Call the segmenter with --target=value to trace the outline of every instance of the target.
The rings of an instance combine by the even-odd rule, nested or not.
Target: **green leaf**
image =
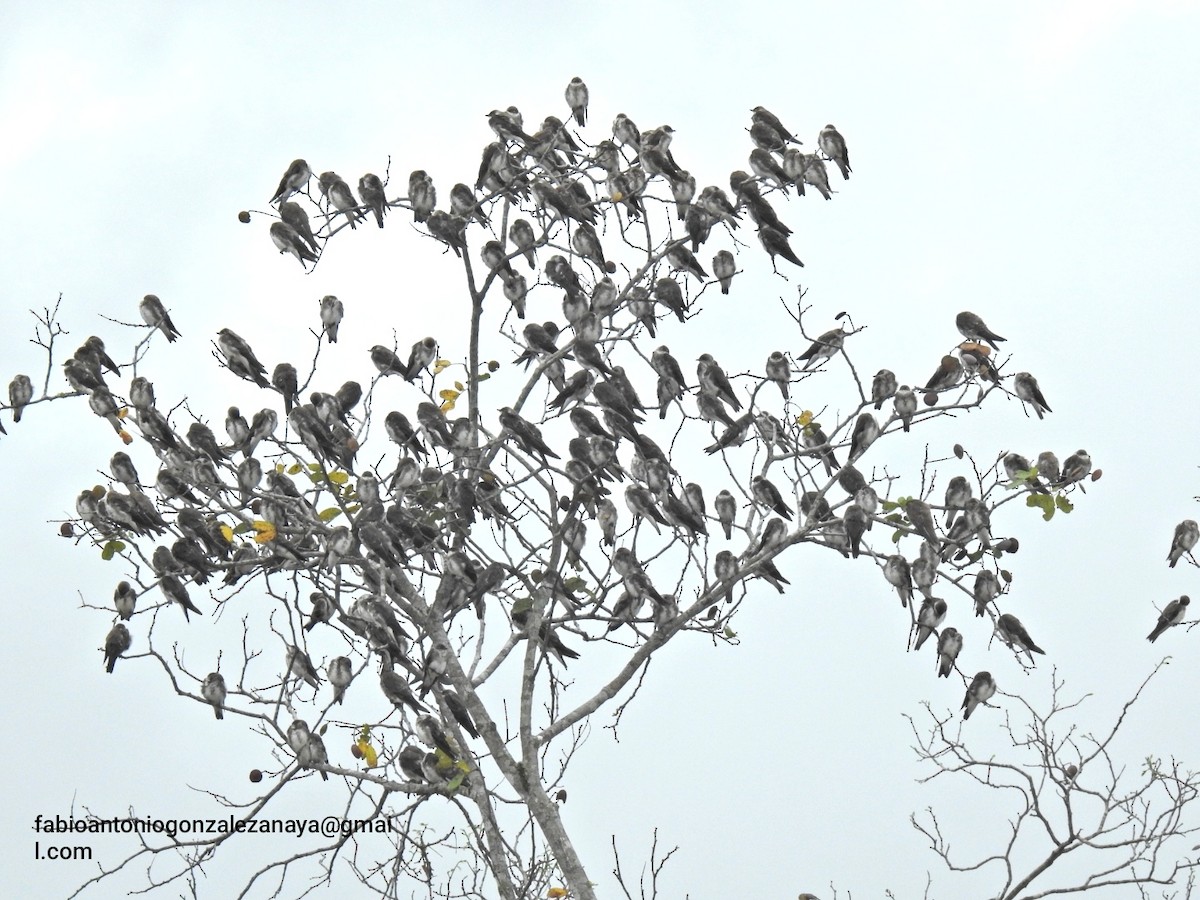
[[[320,511],[318,514],[320,520],[326,524],[341,514],[342,510],[338,507],[334,506]]]
[[[905,533],[897,529],[893,534],[891,539],[893,543],[898,545],[904,534]]]
[[[476,379],[477,382],[482,382],[491,378],[490,374],[485,372],[486,373],[479,374]]]
[[[302,471],[303,467],[300,463],[295,463],[287,469],[287,474],[292,475],[297,475]]]
[[[1072,512],[1075,507],[1067,498],[1064,494],[1058,494],[1055,500],[1055,506],[1065,514]]]
[[[890,512],[899,508],[899,504],[895,502],[888,500],[884,500],[882,503],[882,508],[885,513]]]
[[[1046,494],[1030,493],[1027,497],[1026,503],[1028,507],[1041,509],[1043,513],[1043,519],[1047,521],[1051,520],[1056,511],[1054,498]]]
[[[447,788],[452,791],[456,791],[462,784],[465,779],[466,775],[462,773],[456,776],[447,783]]]
[[[245,522],[241,522],[232,529],[234,534],[242,534],[250,530],[251,530],[251,526]]]
[[[512,615],[516,616],[533,609],[533,597],[527,597],[519,600],[514,603],[512,609]]]
[[[726,626],[723,633],[725,637],[729,639],[733,639],[737,637],[737,633],[730,627]]]
[[[122,542],[118,540],[109,540],[104,546],[102,550],[102,558],[106,561],[111,560],[115,554],[125,549],[126,545]]]

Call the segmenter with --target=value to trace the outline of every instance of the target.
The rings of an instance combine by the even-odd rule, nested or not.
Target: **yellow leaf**
[[[442,400],[453,403],[459,396],[462,390],[448,389],[444,389],[439,392],[439,396]]]
[[[564,898],[568,896],[568,892],[566,889],[559,887],[552,887],[548,889],[547,898]]]
[[[455,381],[454,386],[457,391],[461,392],[466,389],[463,384],[459,381]]]
[[[128,415],[128,408],[123,406],[116,414],[118,419],[124,420]]]
[[[276,473],[284,473],[285,466],[281,463],[277,463],[275,467]]]
[[[133,441],[132,436],[126,431],[123,429],[118,432],[121,439],[125,445],[130,445]]]
[[[797,423],[803,427],[805,427],[812,423],[814,416],[813,412],[809,410],[804,410],[797,418]]]
[[[299,463],[295,463],[287,469],[287,474],[292,475],[296,475],[300,473],[303,467]]]
[[[221,523],[219,526],[221,534],[228,543],[232,543],[234,532],[232,528],[227,524]]]
[[[611,200],[615,203],[620,203],[624,198],[624,193],[618,190],[611,193]]]
[[[275,539],[277,535],[276,529],[274,525],[265,521],[257,520],[252,523],[255,532],[254,541],[260,544],[269,542]]]
[[[338,470],[327,474],[329,481],[339,485],[347,484],[349,477],[346,472]]]
[[[335,506],[336,507],[330,507],[321,511],[318,516],[321,521],[327,523],[343,512],[340,508]]]
[[[378,762],[377,752],[367,740],[360,738],[356,744],[368,768],[375,767]]]
[[[438,358],[434,364],[434,374],[436,374],[453,364],[448,360]]]

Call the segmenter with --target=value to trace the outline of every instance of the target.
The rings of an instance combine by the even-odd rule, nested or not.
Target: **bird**
[[[789,520],[793,518],[794,512],[791,507],[787,505],[777,487],[764,477],[756,475],[751,480],[750,486],[752,495],[757,502]]]
[[[535,453],[544,458],[561,458],[545,442],[538,427],[524,419],[509,407],[505,406],[499,412],[499,420],[504,430],[511,434],[518,445],[524,452],[531,455]]]
[[[324,333],[327,337],[330,344],[337,342],[339,327],[344,314],[344,308],[342,303],[335,295],[325,295],[320,302],[320,316]]]
[[[780,256],[799,267],[805,266],[790,246],[787,236],[784,232],[769,224],[761,224],[758,230],[758,236],[762,245],[771,258],[773,270],[778,274],[775,260],[776,256]]]
[[[1169,628],[1180,623],[1185,618],[1190,599],[1187,595],[1183,595],[1177,599],[1170,601],[1160,614],[1155,627],[1146,639],[1153,643]]]
[[[784,127],[778,117],[761,105],[755,107],[751,110],[753,123],[763,123],[773,130],[785,141],[789,143],[801,144],[803,143]]]
[[[130,649],[132,642],[130,633],[124,624],[119,622],[113,626],[106,636],[104,648],[104,662],[107,673],[111,674],[114,670],[117,659]]]
[[[945,496],[945,505],[947,509],[945,522],[947,529],[952,525],[957,511],[963,509],[967,500],[972,497],[972,489],[966,478],[962,476],[953,476],[948,483]]]
[[[137,596],[136,591],[128,581],[120,581],[114,592],[114,603],[117,614],[123,620],[129,620],[132,616],[135,608]]]
[[[883,571],[885,578],[897,591],[902,602],[903,607],[907,608],[912,598],[912,592],[913,588],[909,563],[902,555],[895,554],[888,557],[884,564]]]
[[[963,367],[961,361],[952,355],[943,355],[938,368],[925,385],[925,392],[938,392],[950,389],[960,382],[963,374]]]
[[[265,376],[266,370],[246,341],[230,329],[226,328],[218,332],[218,346],[224,355],[227,367],[236,375],[244,379],[253,381],[260,387],[266,388],[271,386]]]
[[[397,374],[407,379],[407,370],[394,351],[381,345],[374,345],[369,350],[372,362],[380,373],[385,376],[392,374]]]
[[[997,691],[996,682],[988,671],[980,671],[975,675],[967,689],[962,705],[964,712],[964,721],[968,719],[980,703],[986,704]]]
[[[736,273],[736,259],[729,250],[720,250],[715,255],[712,261],[714,277],[719,281],[722,295],[728,295],[730,290],[733,278]]]
[[[436,206],[436,191],[432,179],[425,170],[414,170],[409,177],[408,188],[409,202],[414,214],[414,221],[418,223],[426,223]]]
[[[298,232],[285,222],[280,221],[271,223],[269,230],[270,237],[281,255],[285,253],[290,253],[307,269],[306,262],[317,262],[317,255],[306,245]]]
[[[426,713],[418,716],[415,722],[415,730],[417,735],[424,743],[441,751],[452,760],[458,757],[455,749],[445,734],[440,723],[433,716]]]
[[[280,362],[274,369],[271,378],[271,384],[280,392],[283,397],[286,414],[290,415],[293,405],[299,402],[299,392],[298,373],[294,366],[286,362]]]
[[[1062,477],[1062,470],[1057,456],[1051,451],[1042,451],[1037,458],[1036,467],[1039,476],[1050,485],[1057,485]]]
[[[565,91],[565,99],[577,124],[581,127],[586,125],[587,111],[589,96],[587,85],[576,75],[570,81]]]
[[[382,182],[377,175],[369,173],[361,177],[358,184],[359,192],[364,204],[373,212],[379,228],[384,228],[383,218],[387,211],[388,207]]]
[[[202,616],[201,611],[193,604],[182,582],[173,574],[161,575],[159,586],[163,594],[168,600],[178,603],[183,609],[186,620],[190,621],[190,613],[194,612]]]
[[[962,649],[963,643],[962,635],[954,627],[948,627],[940,633],[938,644],[938,662],[937,669],[938,677],[948,677],[953,669],[956,660]]]
[[[403,375],[405,380],[411,382],[424,370],[428,368],[437,358],[438,344],[434,338],[427,336],[412,345],[408,362]]]
[[[916,621],[917,623],[916,638],[913,646],[913,650],[919,650],[924,643],[944,621],[947,611],[947,601],[938,598],[928,597],[923,602],[918,612]]]
[[[915,532],[923,537],[932,544],[937,546],[939,542],[931,510],[927,503],[916,498],[910,498],[903,508]]]
[[[1200,526],[1195,520],[1187,519],[1179,523],[1176,527],[1167,559],[1170,568],[1174,568],[1184,554],[1189,554],[1200,538]]]
[[[1032,653],[1045,654],[1043,650],[1034,643],[1023,625],[1015,615],[1005,613],[998,618],[995,625],[996,634],[1005,644],[1019,651],[1023,650],[1029,653],[1032,660]]]
[[[8,390],[8,394],[14,423],[20,423],[24,407],[31,401],[34,393],[31,379],[27,375],[19,374],[11,381]]]
[[[320,680],[315,668],[309,656],[305,651],[294,645],[287,644],[286,664],[289,675],[304,681],[315,689],[319,688]]]
[[[280,218],[286,224],[301,238],[314,255],[319,253],[320,247],[312,230],[309,218],[303,207],[294,202],[289,201],[280,204]]]
[[[1007,340],[990,330],[979,316],[969,311],[962,311],[956,317],[956,326],[960,333],[969,341],[982,341],[990,345],[992,349],[998,351],[998,343]]]
[[[765,369],[767,379],[777,384],[784,400],[789,399],[789,384],[791,376],[791,368],[786,356],[780,351],[772,351],[768,357]]]
[[[201,694],[208,703],[212,705],[216,719],[223,720],[223,707],[227,694],[226,684],[222,675],[217,672],[211,672],[205,678],[201,687]]]
[[[732,494],[727,490],[721,490],[714,499],[714,507],[727,540],[731,538],[732,527],[737,511],[737,504]]]
[[[918,406],[915,392],[906,384],[898,387],[895,392],[893,403],[895,415],[901,419],[903,429],[906,433],[910,431],[912,419],[917,410]]]
[[[640,150],[641,140],[641,135],[635,123],[623,113],[618,113],[612,124],[612,132],[614,139],[624,145],[628,145],[636,152]]]
[[[281,179],[271,202],[286,203],[291,194],[298,192],[306,186],[311,177],[311,170],[307,162],[303,159],[295,159],[288,167]]]
[[[530,268],[536,270],[535,234],[532,227],[528,221],[522,218],[517,218],[509,228],[509,237],[524,256]]]
[[[735,395],[731,384],[723,369],[715,360],[711,354],[705,353],[698,358],[697,375],[700,387],[702,392],[719,399],[731,406],[736,411],[741,411],[742,405]]]
[[[819,132],[818,144],[822,152],[832,161],[836,163],[842,175],[844,180],[848,180],[849,174],[852,170],[849,163],[848,154],[845,141],[843,137],[832,124],[828,124]]]
[[[869,413],[861,413],[858,418],[852,433],[849,461],[852,462],[861,456],[880,435],[880,427],[874,416]]]
[[[139,312],[143,321],[147,326],[161,330],[169,342],[173,343],[180,336],[180,332],[176,329],[168,314],[159,298],[153,294],[146,294],[139,305]]]
[[[1046,402],[1036,379],[1033,375],[1027,372],[1021,372],[1014,375],[1014,386],[1015,392],[1020,399],[1033,407],[1039,419],[1044,418],[1043,413],[1052,411]]]
[[[343,704],[345,691],[353,677],[351,661],[346,656],[339,656],[332,659],[327,665],[327,676],[334,689],[334,698],[339,704]]]
[[[1092,461],[1086,450],[1081,449],[1067,457],[1062,466],[1060,484],[1064,486],[1081,481],[1092,471]]]
[[[898,383],[895,375],[891,370],[881,369],[874,377],[872,383],[872,398],[875,410],[881,410],[884,401],[897,393]]]
[[[322,194],[328,198],[332,206],[344,214],[352,229],[356,229],[356,223],[362,214],[358,212],[359,204],[348,185],[337,173],[328,170],[319,176],[318,185]]]
[[[807,370],[812,366],[835,355],[843,346],[845,334],[844,330],[839,326],[820,335],[798,358],[803,361],[802,369]]]

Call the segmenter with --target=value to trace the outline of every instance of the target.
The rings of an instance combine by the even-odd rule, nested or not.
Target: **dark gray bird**
[[[734,392],[731,384],[723,369],[716,362],[711,354],[705,353],[698,358],[697,375],[701,391],[706,394],[721,399],[736,411],[740,411],[742,407]]]
[[[286,667],[290,676],[304,681],[315,689],[319,688],[320,680],[316,670],[308,654],[303,650],[288,643],[286,658]]]
[[[110,470],[114,478],[132,489],[140,484],[137,472],[129,456],[122,451],[116,451],[110,460]]]
[[[1007,340],[990,330],[979,316],[969,311],[962,311],[956,317],[956,327],[967,340],[988,343],[993,349],[998,351],[998,343]]]
[[[457,752],[446,736],[439,722],[432,716],[428,714],[422,714],[417,717],[415,724],[415,731],[420,740],[429,746],[438,749],[451,759],[457,759]]]
[[[849,163],[848,154],[845,141],[842,136],[832,124],[827,124],[820,132],[818,142],[821,151],[832,161],[836,163],[842,175],[844,180],[848,180],[849,174],[852,170]]]
[[[19,423],[25,406],[31,401],[34,393],[31,379],[27,375],[19,374],[14,377],[9,386],[8,393],[14,423]]]
[[[990,673],[986,671],[980,671],[975,675],[966,692],[962,706],[964,713],[964,721],[968,719],[980,703],[986,704],[996,692],[997,686]]]
[[[163,333],[169,342],[174,342],[181,334],[175,327],[159,298],[152,294],[146,294],[139,305],[139,312],[145,324],[153,328],[158,327]]]
[[[947,610],[947,602],[941,599],[929,597],[924,600],[917,615],[916,638],[912,650],[919,650],[924,643],[940,626],[945,618]]]
[[[997,636],[1006,644],[1015,650],[1028,652],[1032,661],[1032,653],[1044,654],[1043,650],[1034,643],[1023,625],[1017,617],[1011,614],[1003,614],[997,619],[995,627]]]
[[[977,573],[973,587],[973,595],[976,617],[983,617],[986,613],[988,605],[1001,593],[1001,587],[998,579],[994,573],[987,569],[983,569]]]
[[[654,287],[654,299],[673,312],[680,322],[685,322],[688,307],[678,283],[672,279],[664,277],[657,280]]]
[[[536,453],[544,458],[560,458],[545,442],[538,427],[522,418],[510,408],[506,406],[499,411],[499,419],[504,430],[511,434],[518,445],[526,453],[532,455]]]
[[[409,781],[420,784],[426,781],[423,765],[426,752],[415,746],[407,746],[402,750],[397,759],[402,772]]]
[[[846,509],[843,515],[843,522],[852,557],[857,559],[861,551],[861,543],[870,523],[868,516],[865,510],[856,503],[852,503]]]
[[[769,380],[777,384],[784,399],[789,399],[789,385],[791,373],[790,365],[785,355],[779,351],[774,351],[769,355],[766,365],[766,375]]]
[[[736,273],[736,261],[732,253],[726,249],[717,252],[712,261],[714,273],[714,277],[718,279],[723,294],[728,296],[733,278]]]
[[[132,642],[131,634],[123,623],[116,623],[106,636],[104,648],[104,659],[106,671],[111,674],[114,670],[117,659],[130,649]]]
[[[757,502],[789,520],[793,518],[794,512],[791,507],[787,505],[777,487],[763,476],[754,476],[750,483],[752,495]]]
[[[769,151],[760,146],[751,152],[749,159],[750,167],[754,173],[765,181],[772,182],[786,194],[791,180]]]
[[[803,263],[792,249],[784,232],[769,224],[761,224],[758,230],[758,236],[762,245],[771,258],[773,270],[778,273],[775,259],[779,256],[799,267],[804,267]]]
[[[831,358],[843,348],[845,333],[840,326],[822,334],[798,357],[803,363],[802,369],[806,370],[824,360]]]
[[[1170,601],[1160,614],[1155,627],[1146,639],[1153,643],[1167,630],[1183,621],[1190,603],[1190,599],[1187,595],[1183,595],[1177,599]]]
[[[290,414],[294,404],[299,402],[299,393],[298,375],[294,366],[286,362],[280,362],[275,368],[272,374],[271,383],[280,393],[283,397],[286,414]]]
[[[1062,465],[1062,469],[1060,483],[1064,486],[1082,481],[1092,471],[1092,459],[1085,449],[1080,449],[1068,457]]]
[[[1052,411],[1046,402],[1035,377],[1027,372],[1016,373],[1014,380],[1014,390],[1019,398],[1033,407],[1039,419],[1044,418],[1043,413]]]
[[[226,364],[230,371],[244,379],[252,381],[264,388],[271,386],[265,376],[266,370],[246,341],[230,329],[226,328],[218,332],[218,346],[225,357]]]
[[[279,251],[280,254],[289,253],[301,263],[303,268],[307,269],[307,262],[317,262],[317,256],[306,244],[298,232],[285,222],[277,221],[270,224],[269,233],[273,243]]]
[[[442,695],[448,709],[453,717],[463,729],[474,738],[479,738],[479,732],[465,704],[458,694],[452,690],[446,689]]]
[[[394,351],[381,345],[374,345],[369,350],[372,362],[380,373],[385,376],[392,374],[397,374],[406,378],[407,370]]]
[[[383,218],[387,211],[388,207],[383,184],[377,175],[369,173],[361,177],[358,184],[359,192],[364,204],[373,212],[379,228],[384,228]]]
[[[852,435],[848,461],[852,462],[860,457],[880,435],[880,428],[872,413],[863,413],[858,416]]]
[[[462,183],[457,183],[451,188],[450,195],[451,212],[469,222],[473,220],[486,225],[487,219],[480,208],[478,200],[471,188]]]
[[[1056,485],[1061,480],[1062,470],[1057,456],[1051,451],[1042,451],[1037,458],[1036,465],[1038,475],[1050,485]]]
[[[166,574],[160,577],[159,586],[163,594],[168,600],[179,604],[183,609],[186,620],[190,621],[190,613],[194,612],[202,616],[201,611],[193,604],[183,583],[174,574]]]
[[[425,170],[414,170],[409,177],[409,202],[414,214],[414,221],[418,223],[426,223],[436,206],[436,191],[432,179]]]
[[[936,529],[931,509],[925,502],[916,498],[910,498],[904,506],[904,510],[914,530],[932,544],[937,547],[940,542]]]
[[[311,170],[305,159],[296,159],[289,166],[283,175],[271,202],[286,203],[290,196],[305,189],[311,177]]]
[[[510,227],[509,236],[514,244],[523,254],[531,269],[536,269],[535,234],[532,227],[528,221],[522,218],[517,218]]]
[[[972,488],[966,478],[962,476],[953,476],[947,486],[945,497],[945,505],[947,509],[945,522],[947,529],[952,525],[957,511],[965,508],[966,501],[973,496]]]
[[[347,183],[335,172],[327,171],[319,176],[318,185],[321,192],[330,202],[332,206],[344,214],[352,229],[356,228],[356,223],[362,214],[358,212],[359,204]]]
[[[318,254],[320,249],[315,236],[312,230],[310,221],[306,211],[297,203],[289,201],[280,204],[280,216],[283,222],[293,229],[311,250],[314,255]]]
[[[344,308],[342,303],[335,295],[327,295],[320,300],[320,316],[323,328],[323,332],[327,335],[329,343],[337,343],[338,330],[344,314]]]
[[[874,377],[872,384],[872,398],[875,410],[881,410],[884,401],[897,393],[898,384],[895,374],[887,369],[881,369]]]
[[[802,142],[786,129],[778,118],[764,107],[760,105],[755,107],[751,110],[752,114],[752,122],[761,122],[767,125],[786,141],[790,143],[801,144]]]
[[[227,694],[226,684],[222,675],[217,672],[211,672],[205,678],[201,687],[201,694],[204,698],[214,709],[215,719],[223,720],[223,707]]]
[[[1200,526],[1195,520],[1185,519],[1176,526],[1167,560],[1171,568],[1175,567],[1184,554],[1190,554],[1200,536]]]
[[[674,270],[695,276],[698,280],[703,281],[709,276],[690,250],[684,244],[679,244],[668,251],[666,258],[668,263]]]

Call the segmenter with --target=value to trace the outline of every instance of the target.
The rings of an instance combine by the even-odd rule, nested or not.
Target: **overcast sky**
[[[1164,653],[1177,655],[1130,720],[1118,750],[1133,773],[1150,753],[1200,765],[1200,742],[1189,722],[1199,670],[1194,635],[1177,628],[1153,646],[1144,640],[1163,604],[1196,588],[1194,568],[1164,564],[1174,524],[1196,514],[1198,425],[1191,406],[1196,330],[1200,7],[1193,1],[1084,0],[1062,3],[777,4],[774,9],[721,3],[495,4],[61,4],[12,6],[0,42],[0,164],[10,209],[0,226],[1,374],[45,373],[27,310],[52,305],[61,292],[66,353],[93,332],[118,349],[137,336],[100,316],[136,322],[138,299],[151,291],[164,299],[185,339],[153,347],[148,364],[160,398],[183,395],[219,429],[226,405],[255,395],[211,363],[209,339],[232,326],[269,360],[311,355],[318,297],[337,293],[348,309],[343,340],[329,359],[334,384],[362,369],[370,344],[451,335],[466,304],[449,278],[456,268],[410,231],[403,215],[333,245],[313,276],[273,250],[263,216],[239,225],[237,211],[264,209],[282,171],[297,155],[347,178],[390,167],[394,196],[415,167],[429,170],[444,197],[454,181],[473,181],[491,109],[516,103],[530,120],[566,112],[561,92],[573,74],[590,85],[592,143],[622,110],[641,125],[672,124],[675,150],[702,186],[746,165],[749,108],[765,104],[811,146],[827,121],[847,137],[855,173],[830,204],[811,196],[789,208],[815,330],[846,309],[867,329],[852,342],[860,373],[888,366],[904,380],[924,381],[955,342],[954,314],[970,308],[1009,339],[1013,370],[1034,371],[1054,412],[1041,422],[1001,396],[983,410],[924,429],[888,462],[910,485],[925,445],[938,457],[959,441],[980,458],[1086,448],[1104,474],[1070,514],[1044,524],[1035,511],[1009,503],[1002,522],[1022,539],[1009,603],[1048,654],[1028,676],[959,607],[966,669],[991,668],[1001,688],[1046,708],[1052,666],[1073,695],[1094,694],[1071,721],[1100,730]],[[966,896],[908,825],[909,813],[934,805],[956,820],[963,849],[1000,839],[1008,809],[996,797],[922,788],[904,714],[958,709],[963,686],[934,678],[932,654],[906,654],[900,606],[877,570],[807,546],[783,563],[794,587],[784,598],[760,589],[742,609],[735,648],[685,635],[660,656],[614,742],[601,717],[570,771],[564,820],[602,896],[612,896],[610,836],[616,834],[626,869],[640,870],[656,827],[660,846],[681,848],[664,873],[665,895],[700,897],[819,895],[920,896],[931,870],[937,897]],[[85,806],[102,815],[219,815],[216,804],[192,788],[250,797],[245,771],[270,762],[265,741],[174,697],[144,658],[104,675],[99,652],[110,618],[80,602],[108,603],[119,570],[56,536],[56,525],[120,446],[79,401],[38,406],[0,442],[5,474],[3,535],[10,591],[3,671],[4,769],[9,775],[0,869],[9,896],[59,896],[94,873],[87,863],[33,862],[32,818]],[[804,348],[777,301],[796,288],[767,274],[744,281],[671,340],[681,361],[710,348],[731,371],[757,370],[770,350]],[[257,851],[251,839],[212,862],[200,896],[226,896]],[[340,810],[341,790],[307,778],[289,807],[306,815]],[[968,723],[984,753],[1003,751],[996,708]],[[845,369],[805,385],[815,409],[845,390]],[[95,843],[101,861],[110,866],[127,847],[112,839]]]

